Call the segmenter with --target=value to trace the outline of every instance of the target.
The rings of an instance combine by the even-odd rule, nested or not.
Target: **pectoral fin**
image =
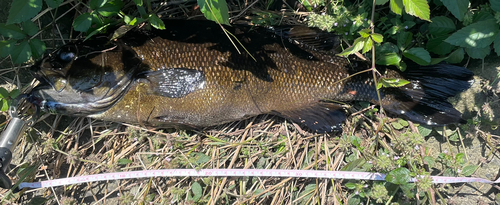
[[[139,81],[144,81],[148,82],[151,86],[150,90],[153,94],[171,98],[181,98],[198,89],[203,89],[205,82],[205,78],[203,72],[196,70],[192,69],[180,68],[171,68],[173,69],[168,69],[153,71],[149,71],[141,74]]]
[[[310,129],[316,132],[321,133],[327,133],[336,131],[340,131],[342,128],[342,123],[346,120],[346,115],[344,109],[339,105],[334,104],[330,103],[325,103],[321,102],[298,110],[287,111],[283,111],[279,112],[282,116],[291,120],[298,123],[306,125]]]

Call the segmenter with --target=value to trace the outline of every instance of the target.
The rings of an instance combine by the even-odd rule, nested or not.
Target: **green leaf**
[[[22,27],[24,32],[30,36],[32,36],[36,34],[39,30],[38,26],[34,23],[31,21],[26,21],[22,23]]]
[[[148,20],[152,26],[156,28],[157,29],[164,30],[165,28],[164,22],[156,15],[154,14],[150,14],[149,18],[148,19]]]
[[[34,196],[36,197],[31,198],[28,204],[29,205],[42,205],[46,204],[49,199],[47,199],[43,197],[39,196]]]
[[[75,31],[86,32],[90,27],[92,23],[92,15],[89,13],[83,13],[75,19],[73,23],[73,27]]]
[[[371,50],[373,45],[373,41],[371,40],[369,40],[367,39],[364,44],[363,47],[362,52],[363,54]]]
[[[123,165],[129,164],[133,163],[133,161],[127,158],[122,158],[117,160],[118,164]]]
[[[400,87],[410,83],[409,81],[403,79],[391,78],[381,78],[378,83],[377,86],[378,89],[382,87],[388,87],[386,88],[393,87]]]
[[[441,36],[429,39],[429,40],[427,43],[426,49],[429,51],[439,55],[445,55],[451,52],[451,51],[456,47],[444,41],[448,36],[446,35],[442,36]]]
[[[341,56],[345,56],[350,55],[361,50],[365,44],[365,42],[367,39],[368,38],[358,37],[354,42],[352,46],[346,49],[338,55]]]
[[[429,156],[425,156],[423,159],[429,166],[431,168],[434,166],[435,162],[434,158],[433,158]]]
[[[472,58],[477,59],[483,59],[488,55],[489,55],[491,50],[489,46],[482,48],[466,48],[465,50],[468,55]]]
[[[26,35],[20,28],[15,25],[8,25],[0,23],[0,34],[5,37],[15,39],[22,39],[26,37]]]
[[[427,2],[427,0],[403,0],[403,3],[405,8],[405,12],[409,14],[420,18],[424,20],[430,21],[430,11],[429,6]]]
[[[197,0],[199,6],[201,11],[208,20],[210,20],[223,24],[229,25],[229,17],[227,4],[225,0]]]
[[[0,99],[5,99],[9,97],[9,93],[4,87],[0,87]]]
[[[371,36],[373,40],[374,41],[378,43],[382,43],[383,41],[383,37],[382,35],[377,33],[373,33],[372,35],[371,33]]]
[[[60,6],[59,5],[65,0],[45,0],[45,1],[47,5],[48,6],[52,8],[56,8]]]
[[[2,107],[0,111],[4,112],[8,110],[9,106],[9,103],[7,99],[3,99],[1,100],[2,102]]]
[[[420,65],[429,65],[431,61],[431,57],[428,51],[423,48],[419,47],[415,47],[405,51],[403,53],[404,56],[419,64]]]
[[[480,11],[478,12],[473,15],[473,19],[472,23],[488,20],[495,20],[495,18],[491,13],[491,11]]]
[[[107,1],[108,0],[90,0],[89,5],[92,10],[95,10],[105,5]]]
[[[349,182],[344,185],[349,189],[351,189],[351,190],[356,188],[356,184],[351,182]]]
[[[395,184],[402,185],[406,184],[410,181],[411,177],[410,176],[410,172],[407,168],[401,167],[402,168],[398,168],[388,173],[385,179],[388,182]]]
[[[11,54],[12,50],[15,46],[16,41],[12,40],[7,40],[9,41],[0,41],[0,57],[2,58],[6,57]]]
[[[455,161],[459,163],[459,164],[463,164],[465,161],[464,162],[465,154],[463,153],[458,153],[455,157]]]
[[[399,66],[401,59],[401,57],[396,53],[384,53],[376,58],[376,63],[380,65],[395,65]]]
[[[29,43],[30,45],[31,51],[34,58],[38,58],[37,59],[42,57],[46,49],[45,43],[42,41],[38,39],[31,39]]]
[[[477,165],[468,165],[464,167],[463,168],[463,169],[461,173],[465,176],[469,176],[471,175],[475,172],[478,167]]]
[[[123,6],[125,4],[120,0],[112,0],[114,1],[109,1],[101,7],[97,9],[98,13],[103,16],[108,17],[117,14]]]
[[[107,24],[102,26],[102,27],[95,29],[87,35],[85,39],[83,40],[85,41],[92,37],[94,35],[99,33],[110,25],[109,23]]]
[[[429,30],[430,34],[435,35],[440,35],[447,34],[451,32],[456,30],[455,24],[454,23],[450,18],[443,16],[438,16],[431,19],[432,22],[429,25]]]
[[[198,182],[195,182],[193,183],[191,188],[194,195],[193,198],[193,199],[196,203],[203,195],[203,190],[201,186]]]
[[[371,30],[369,29],[363,29],[358,32],[361,36],[361,37],[366,38],[370,36]]]
[[[141,0],[133,0],[136,5],[138,6],[142,6],[143,5],[143,1]]]
[[[445,6],[458,20],[463,21],[464,16],[467,11],[469,4],[469,0],[441,0],[442,2]]]
[[[412,40],[413,34],[410,32],[400,32],[397,36],[397,45],[399,49],[403,51],[406,47],[410,45]]]
[[[405,127],[400,124],[401,123],[396,122],[392,122],[391,125],[395,128],[393,129],[399,130]]]
[[[419,128],[417,128],[419,132],[422,137],[426,137],[430,135],[432,131],[432,128],[430,127],[428,127],[421,125],[419,126],[417,127]]]
[[[378,5],[382,5],[386,4],[389,0],[375,0],[375,4]]]
[[[496,0],[490,0],[491,9],[497,12],[500,12],[500,1]]]
[[[494,40],[495,35],[499,30],[498,26],[494,20],[486,20],[488,21],[483,21],[472,24],[459,30],[446,39],[445,41],[453,45],[468,48],[482,48],[490,45]]]
[[[500,56],[500,33],[497,33],[496,37],[495,35],[494,46],[495,51],[497,54],[497,56]]]
[[[431,61],[430,65],[434,65],[439,63],[447,59],[447,57],[443,57],[439,58],[432,58]]]
[[[402,15],[402,11],[404,6],[403,4],[403,0],[391,0],[390,3],[390,7],[391,11],[397,14]]]
[[[197,157],[196,163],[200,165],[205,163],[211,160],[211,157],[208,156],[202,153],[193,153],[198,156]]]
[[[26,62],[30,58],[32,54],[31,52],[31,48],[28,42],[29,41],[23,41],[18,45],[13,48],[11,55],[11,57],[14,63],[18,64]]]
[[[19,96],[20,92],[20,90],[19,89],[16,89],[12,90],[9,94],[10,98],[13,99]]]
[[[16,1],[12,1],[11,7],[9,11],[9,15],[7,20],[7,24],[19,23],[30,19],[39,13],[42,7],[42,0],[14,0]]]
[[[458,49],[454,51],[450,54],[446,60],[449,63],[454,64],[462,62],[464,58],[465,54],[464,49],[462,48],[458,48]]]

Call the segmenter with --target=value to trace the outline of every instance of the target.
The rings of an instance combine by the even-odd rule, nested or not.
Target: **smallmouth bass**
[[[470,87],[472,72],[463,67],[441,64],[415,68],[402,72],[380,66],[376,68],[387,77],[406,79],[411,82],[400,88],[380,88],[381,98],[379,103],[371,72],[358,73],[371,67],[368,63],[328,54],[324,51],[334,47],[335,38],[298,27],[268,29],[264,28],[240,26],[224,27],[237,38],[229,40],[217,24],[207,21],[165,20],[166,30],[133,30],[111,43],[107,38],[98,38],[65,45],[37,63],[32,67],[41,83],[28,94],[28,101],[49,112],[66,115],[85,116],[106,120],[165,127],[177,126],[206,127],[244,119],[249,117],[267,113],[275,114],[305,125],[315,132],[330,132],[340,128],[346,117],[345,111],[332,101],[346,102],[365,101],[382,105],[386,111],[416,122],[431,125],[442,125],[462,122],[461,114],[446,100]]]

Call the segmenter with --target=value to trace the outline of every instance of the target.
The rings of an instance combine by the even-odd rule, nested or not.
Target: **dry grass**
[[[405,144],[414,143],[401,136],[408,133],[419,133],[419,128],[411,123],[398,127],[399,120],[368,114],[374,110],[370,107],[349,117],[342,133],[332,135],[308,133],[299,126],[274,116],[263,115],[243,121],[199,131],[187,130],[161,130],[117,123],[104,122],[86,118],[75,118],[60,116],[44,115],[19,143],[12,163],[17,165],[9,175],[15,182],[27,174],[25,181],[36,181],[94,174],[136,170],[191,168],[199,169],[210,168],[216,169],[243,168],[249,169],[340,170],[386,171],[396,168],[395,157],[420,159],[426,156],[431,156],[438,161],[438,154],[454,157],[457,153],[466,152],[467,164],[484,165],[498,162],[497,151],[499,137],[477,125],[470,125],[456,143],[435,133],[417,145],[419,149],[409,149]],[[343,204],[356,202],[360,190],[347,188],[345,183],[350,182],[359,185],[368,193],[372,192],[372,197],[361,199],[364,204],[375,203],[376,187],[381,184],[372,182],[298,178],[252,177],[213,177],[203,178],[191,177],[161,178],[160,177],[80,184],[70,186],[24,191],[15,195],[5,189],[0,192],[4,204],[20,204],[44,202],[48,204],[215,204]],[[431,204],[440,203],[450,203],[464,196],[485,196],[479,200],[489,203],[495,199],[490,197],[499,191],[494,187],[484,189],[483,185],[475,185],[475,192],[464,191],[469,185],[434,185],[422,190],[420,185],[412,199],[400,191],[389,192],[378,196],[385,202],[402,202]],[[71,19],[83,8],[78,1],[67,1],[68,9],[63,12],[47,9],[34,20],[37,24],[53,28],[36,35],[47,43],[50,50],[78,37],[71,35],[68,24],[61,23],[62,19]],[[1,77],[10,88],[23,87],[30,84],[30,78],[20,75],[20,71],[24,72],[27,66],[14,66],[7,57],[2,61]],[[202,15],[194,9],[195,1],[174,3],[163,7],[160,13],[170,16],[196,17]],[[431,166],[427,161],[414,162],[415,172],[420,170],[440,176],[456,163],[453,158],[448,165],[444,160]],[[244,18],[249,5],[259,6],[250,2],[232,2],[232,5],[240,5],[240,10],[232,10],[233,16]],[[390,164],[384,164],[380,149],[390,154]],[[298,19],[307,14],[288,10],[286,14]],[[478,158],[471,149],[485,150]],[[472,141],[479,139],[481,144],[476,147]],[[490,179],[496,178],[496,172],[491,172]],[[201,195],[195,194],[200,191],[192,187],[201,187]],[[47,23],[47,19],[52,19],[55,24]],[[432,140],[438,141],[436,147]],[[358,139],[359,144],[353,144]]]

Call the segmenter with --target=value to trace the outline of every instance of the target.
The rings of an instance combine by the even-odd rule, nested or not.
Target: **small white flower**
[[[417,145],[415,145],[415,150],[419,150],[419,146]]]
[[[336,27],[338,24],[336,21],[333,25]]]
[[[457,173],[461,173],[461,170],[459,169],[457,169]]]

